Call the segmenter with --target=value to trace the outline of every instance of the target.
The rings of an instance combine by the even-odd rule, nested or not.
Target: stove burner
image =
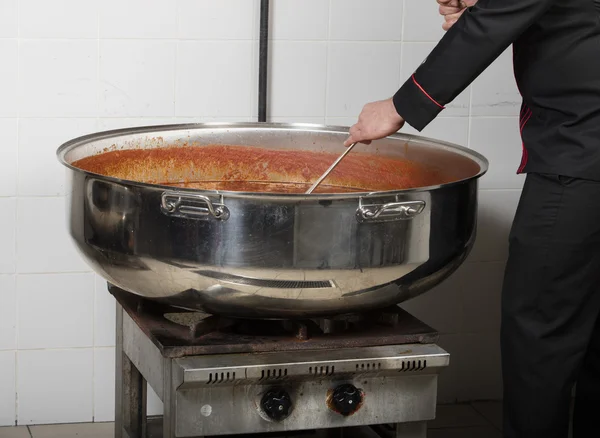
[[[435,331],[397,306],[382,310],[358,315],[348,315],[332,318],[301,320],[252,320],[228,318],[197,312],[183,310],[145,299],[110,285],[109,290],[123,308],[159,349],[164,357],[174,358],[195,355],[284,351],[315,350],[419,343],[428,344],[437,342],[438,336]]]

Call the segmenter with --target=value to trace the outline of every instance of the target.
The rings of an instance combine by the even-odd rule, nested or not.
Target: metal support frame
[[[174,379],[172,374],[173,366],[173,359],[163,358],[163,399],[162,397],[163,405],[163,438],[176,438],[175,393],[175,388],[172,383]],[[204,438],[200,436],[197,438]]]
[[[176,390],[181,386],[182,378],[178,373],[177,359],[161,357],[158,350],[130,318],[124,316],[124,309],[117,302],[116,333],[116,367],[115,438],[148,438],[147,404],[147,381],[157,393],[163,402],[162,438],[176,438]],[[427,438],[427,423],[423,422],[399,423],[394,430],[378,435],[390,437],[390,433],[397,438]],[[343,428],[336,433],[344,435]],[[324,431],[327,436],[332,435]]]
[[[160,357],[160,369],[153,375],[144,376],[126,352],[127,345],[135,344],[135,348],[139,355],[138,360],[153,347],[150,341],[144,338],[124,339],[124,326],[125,320],[123,307],[117,303],[116,330],[116,374],[115,379],[116,385],[115,398],[115,438],[148,438],[147,399],[147,383],[151,385],[159,395],[163,403],[162,428],[162,438],[175,438],[175,391],[173,383],[174,378],[172,374],[173,366],[173,359]],[[148,345],[142,341],[147,341]],[[196,438],[204,438],[200,436]]]
[[[147,436],[147,382],[140,372],[131,361],[125,353],[123,347],[123,311],[121,306],[118,306],[117,311],[116,361],[116,372],[115,379],[116,385],[115,398],[115,438],[141,438]]]

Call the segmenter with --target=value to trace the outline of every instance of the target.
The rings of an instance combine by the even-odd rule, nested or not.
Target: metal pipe
[[[269,10],[270,0],[261,0],[260,7],[260,24],[259,47],[259,73],[258,96],[258,122],[266,122],[267,116],[267,108],[268,64],[268,50],[269,28]]]

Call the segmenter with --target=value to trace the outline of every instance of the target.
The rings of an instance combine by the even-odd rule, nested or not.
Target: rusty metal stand
[[[147,386],[146,381],[142,375],[125,353],[123,349],[123,310],[119,304],[117,311],[116,365],[116,371],[115,380],[116,384],[115,417],[115,438],[141,438],[147,436],[146,430],[147,420],[146,416],[147,400]]]
[[[179,331],[173,332],[170,324],[160,325],[154,318],[146,318],[148,310],[145,306],[123,300],[123,296],[117,294],[116,325],[116,361],[115,438],[177,438],[179,429],[180,436],[190,436],[180,429],[192,420],[185,415],[180,418],[176,418],[177,407],[175,401],[176,395],[183,382],[183,377],[177,353],[182,353],[180,357],[188,357],[183,347],[186,343],[178,337]],[[392,438],[427,438],[427,426],[425,422],[411,422],[386,427],[376,428],[365,426],[312,431],[312,435],[307,431],[289,432],[295,437],[329,438],[334,437],[371,438],[379,437]],[[162,421],[147,418],[147,385],[153,388],[163,403]],[[218,340],[211,346],[217,350],[222,349],[220,338],[211,338]],[[427,339],[434,335],[424,329],[422,338]],[[178,341],[184,343],[178,348],[169,348],[168,345],[178,345]],[[161,343],[161,339],[173,342],[167,345]],[[212,356],[208,351],[204,351],[208,359]],[[411,336],[416,337],[419,332],[415,330]],[[153,327],[155,331],[149,332],[149,327]],[[206,348],[199,345],[192,348]],[[328,327],[326,333],[334,328]],[[250,435],[238,435],[239,438]],[[272,342],[270,338],[266,342]]]
[[[162,433],[158,434],[149,434],[149,424],[147,416],[147,381],[134,362],[141,364],[141,359],[149,354],[156,359],[158,350],[152,351],[154,346],[132,322],[128,325],[124,323],[124,311],[121,305],[117,303],[116,330],[116,356],[115,427],[115,438],[176,438],[175,434],[174,401],[171,382],[172,359],[160,357],[161,369],[147,370],[148,378],[152,377],[151,385],[161,396],[163,402]],[[127,351],[137,353],[137,357],[132,359],[128,356]]]

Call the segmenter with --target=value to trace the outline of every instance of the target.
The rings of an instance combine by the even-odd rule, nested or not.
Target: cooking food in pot
[[[151,149],[114,150],[81,159],[73,163],[75,167],[97,174],[140,182],[206,190],[219,190],[245,192],[303,193],[335,160],[340,154],[305,150],[281,150],[233,145],[207,145],[203,146],[175,146]],[[452,176],[441,168],[405,159],[355,151],[344,158],[323,183],[316,189],[315,193],[340,193],[370,191],[386,191],[430,186],[451,182]]]
[[[58,158],[68,169],[69,232],[87,263],[105,280],[126,291],[183,308],[232,317],[255,318],[310,318],[368,311],[400,303],[435,287],[461,265],[473,246],[477,220],[477,181],[487,170],[487,160],[476,152],[443,142],[400,134],[351,150],[314,194],[305,192],[340,155],[349,130],[338,127],[248,123],[142,127],[94,134],[69,141],[58,150]]]

